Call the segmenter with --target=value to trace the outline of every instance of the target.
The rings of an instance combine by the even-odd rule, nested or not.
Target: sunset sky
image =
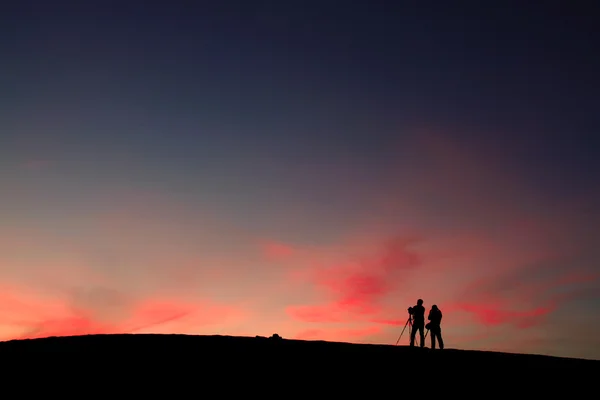
[[[594,10],[549,0],[543,9],[521,1],[487,2],[479,8],[416,6],[400,1],[87,1],[83,2],[11,0],[0,11],[0,340],[94,333],[171,333],[281,336],[285,338],[395,344],[407,318],[407,309],[421,297],[427,310],[436,303],[444,314],[442,326],[446,347],[600,358],[600,208],[600,140],[598,33],[594,33]]]

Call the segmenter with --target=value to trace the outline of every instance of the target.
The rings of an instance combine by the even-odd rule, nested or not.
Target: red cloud
[[[474,317],[475,321],[489,327],[504,325],[512,325],[521,329],[530,328],[545,322],[547,316],[558,308],[560,302],[578,297],[581,293],[581,288],[590,283],[594,284],[599,278],[600,274],[579,273],[575,272],[553,276],[548,276],[548,272],[538,267],[506,273],[501,276],[492,276],[474,281],[464,292],[464,297],[467,301],[450,302],[446,306],[446,312],[465,312]]]
[[[540,317],[544,317],[549,313],[554,310],[554,307],[545,307],[527,308],[522,310],[502,309],[493,305],[486,305],[458,304],[453,307],[449,305],[445,311],[448,312],[455,310],[460,310],[470,313],[475,316],[476,321],[488,326],[494,326],[506,324],[513,324],[520,328],[527,328],[536,325],[540,322]]]
[[[563,335],[551,323],[568,328],[569,323],[559,323],[565,312],[584,297],[598,292],[598,276],[590,273],[598,253],[594,238],[598,217],[586,211],[577,199],[546,198],[529,182],[521,181],[510,163],[504,163],[499,153],[480,152],[430,135],[430,139],[411,148],[411,156],[403,158],[408,163],[395,169],[393,180],[403,185],[393,185],[376,195],[383,206],[374,208],[383,211],[381,217],[365,223],[369,245],[373,243],[373,234],[382,237],[395,232],[396,226],[419,229],[427,239],[418,248],[405,245],[396,246],[397,252],[384,251],[380,257],[339,263],[319,260],[319,255],[309,254],[303,260],[309,272],[304,278],[308,283],[306,303],[287,307],[286,311],[294,319],[308,324],[304,337],[324,338],[331,334],[327,324],[356,324],[359,328],[375,324],[384,331],[375,337],[394,342],[406,320],[402,315],[406,311],[389,309],[391,301],[399,302],[411,297],[422,297],[428,307],[435,303],[444,311],[444,331],[449,347],[471,347],[476,340],[478,345],[487,348],[500,344],[515,351],[524,337]],[[348,254],[363,246],[361,242],[354,246],[335,246],[335,250]],[[303,275],[295,270],[291,276],[295,283]],[[309,295],[312,288],[318,298]],[[338,335],[345,329],[336,329]]]
[[[155,330],[166,324],[176,321],[178,330],[201,327],[209,325],[213,325],[243,318],[247,314],[242,310],[234,307],[215,304],[211,302],[205,301],[197,303],[186,303],[178,301],[169,300],[165,301],[152,300],[141,303],[135,310],[133,316],[125,325],[129,324],[129,331]]]
[[[279,260],[288,258],[294,254],[294,249],[290,246],[279,242],[269,241],[263,244],[263,252],[265,257],[272,260]]]
[[[68,336],[72,335],[149,332],[163,333],[182,332],[189,332],[209,325],[237,320],[245,316],[244,311],[238,308],[216,304],[208,301],[184,302],[174,299],[152,299],[125,304],[118,304],[122,309],[120,314],[113,313],[101,315],[94,305],[75,304],[71,301],[42,297],[18,288],[3,288],[0,292],[0,334],[4,339],[21,338],[36,338],[52,336]]]
[[[414,243],[414,239],[401,238],[390,242],[384,246],[383,252],[376,257],[361,261],[323,268],[316,268],[309,277],[316,288],[322,290],[330,300],[325,304],[306,306],[291,306],[286,309],[287,313],[294,318],[307,322],[347,322],[357,320],[367,320],[379,317],[384,310],[383,301],[387,295],[395,291],[402,282],[400,272],[417,267],[421,262],[419,255],[409,247]]]

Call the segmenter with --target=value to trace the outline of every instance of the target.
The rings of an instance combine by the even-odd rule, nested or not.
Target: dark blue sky
[[[184,2],[122,5],[112,1],[68,6],[60,2],[18,2],[4,7],[2,29],[4,125],[17,121],[24,115],[44,114],[68,125],[60,134],[76,154],[86,143],[101,152],[122,148],[127,158],[136,156],[127,146],[136,147],[142,158],[185,157],[186,151],[202,155],[194,162],[204,162],[220,154],[243,159],[281,156],[281,162],[293,162],[297,157],[308,162],[339,156],[358,158],[369,168],[394,155],[387,151],[402,129],[424,123],[452,128],[476,143],[492,144],[543,181],[546,170],[572,185],[585,185],[593,166],[593,137],[598,128],[598,59],[594,50],[598,36],[593,31],[593,8],[549,1],[543,8],[504,1],[502,6],[456,7],[415,6],[413,2],[251,2],[199,2],[192,6]],[[76,126],[91,125],[95,133],[83,134]],[[49,97],[55,110],[47,109]]]
[[[599,156],[600,105],[598,11],[592,2],[538,1],[462,2],[458,5],[402,1],[153,1],[8,1],[0,7],[0,188],[4,201],[4,217],[11,227],[64,224],[63,234],[82,228],[89,215],[152,192],[171,199],[151,212],[183,221],[203,206],[231,226],[284,242],[327,243],[373,219],[446,229],[493,225],[487,217],[504,222],[520,203],[520,221],[527,210],[544,209],[545,215],[569,214],[578,239],[588,233],[584,220],[597,216]],[[391,203],[403,204],[403,212],[384,208]]]

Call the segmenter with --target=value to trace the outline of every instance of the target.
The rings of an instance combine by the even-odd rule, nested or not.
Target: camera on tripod
[[[411,315],[413,315],[414,312],[413,307],[409,307],[408,309],[408,313]]]

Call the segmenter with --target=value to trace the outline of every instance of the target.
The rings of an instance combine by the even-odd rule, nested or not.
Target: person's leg
[[[436,335],[435,330],[431,329],[430,328],[431,345],[431,349],[435,349],[436,347]]]
[[[416,334],[416,330],[413,326],[412,329],[410,331],[410,345],[411,347],[415,345],[414,344]]]
[[[425,344],[424,327],[425,326],[421,325],[419,326],[420,340],[420,347],[423,348]]]
[[[444,348],[444,344],[441,333],[441,328],[440,328],[437,333],[438,338],[439,348],[442,349]]]

